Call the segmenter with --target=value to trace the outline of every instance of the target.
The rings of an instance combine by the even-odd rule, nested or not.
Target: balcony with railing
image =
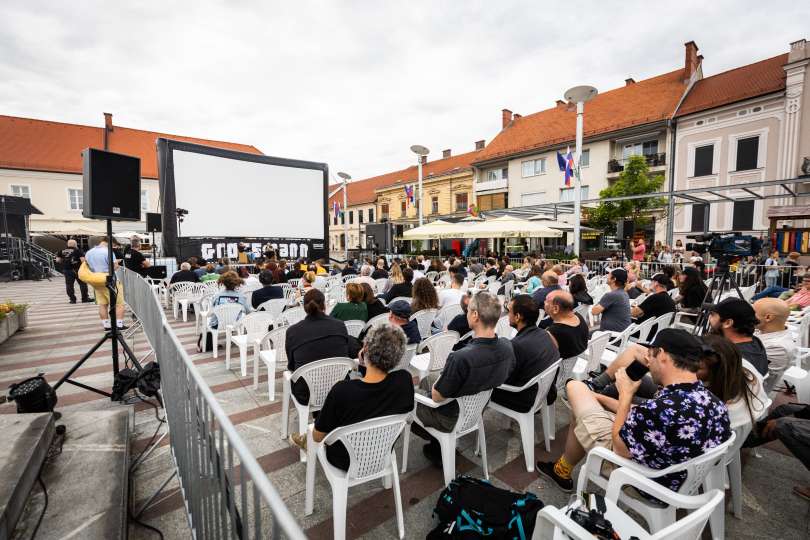
[[[643,155],[649,167],[662,167],[666,165],[666,153],[652,153]],[[630,156],[623,159],[612,159],[608,161],[607,168],[607,174],[615,174],[623,171],[625,164],[634,156]]]

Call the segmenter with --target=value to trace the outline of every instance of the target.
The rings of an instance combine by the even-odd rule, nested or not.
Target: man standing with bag
[[[88,303],[94,301],[89,298],[87,284],[78,278],[78,271],[81,264],[84,260],[84,252],[77,247],[77,243],[75,239],[71,239],[67,241],[67,247],[59,252],[56,259],[62,266],[61,270],[65,278],[66,290],[68,296],[71,304],[77,303],[75,292],[75,282],[78,282],[82,298],[82,303]]]
[[[93,273],[109,274],[109,261],[108,244],[106,238],[98,238],[98,244],[87,252],[85,256],[88,267]],[[94,285],[94,290],[95,296],[103,326],[105,330],[110,330],[111,326],[110,314],[110,292],[105,285],[99,286]],[[116,304],[115,304],[117,328],[120,330],[124,329],[123,322],[125,308],[124,301],[123,287],[120,281],[116,281]],[[114,268],[118,266],[118,262],[113,254],[113,261]]]

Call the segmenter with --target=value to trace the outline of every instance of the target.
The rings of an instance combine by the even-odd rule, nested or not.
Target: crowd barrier
[[[174,476],[178,477],[190,527],[195,538],[277,538],[304,539],[305,535],[277,492],[221,407],[168,323],[156,295],[150,285],[136,273],[121,268],[118,275],[124,286],[126,302],[137,317],[160,365],[161,373],[161,396],[164,404],[175,471],[163,484],[164,488]],[[143,506],[148,506],[154,496]]]

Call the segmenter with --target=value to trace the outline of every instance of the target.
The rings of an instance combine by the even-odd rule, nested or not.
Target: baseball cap
[[[647,347],[660,348],[668,353],[694,360],[698,360],[702,357],[703,349],[702,343],[697,337],[682,329],[666,328],[659,331],[652,342],[645,342],[640,344]]]
[[[628,278],[627,271],[621,268],[611,270],[611,273],[616,280],[622,283],[626,283]]]
[[[388,306],[389,310],[396,316],[400,318],[406,319],[411,316],[411,307],[409,303],[403,300],[399,300],[392,303]]]
[[[739,298],[727,298],[718,303],[710,306],[708,311],[717,313],[723,320],[730,319],[735,321],[735,326],[752,321],[756,324],[757,321],[755,312],[752,305],[744,300]]]
[[[672,282],[669,277],[662,273],[659,273],[652,277],[650,281],[656,282],[660,284],[665,287],[667,287],[672,284]]]

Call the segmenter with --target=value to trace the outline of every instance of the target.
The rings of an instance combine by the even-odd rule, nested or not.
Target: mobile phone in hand
[[[645,374],[649,372],[649,368],[638,360],[634,360],[626,369],[626,372],[630,379],[634,381],[639,381]]]

